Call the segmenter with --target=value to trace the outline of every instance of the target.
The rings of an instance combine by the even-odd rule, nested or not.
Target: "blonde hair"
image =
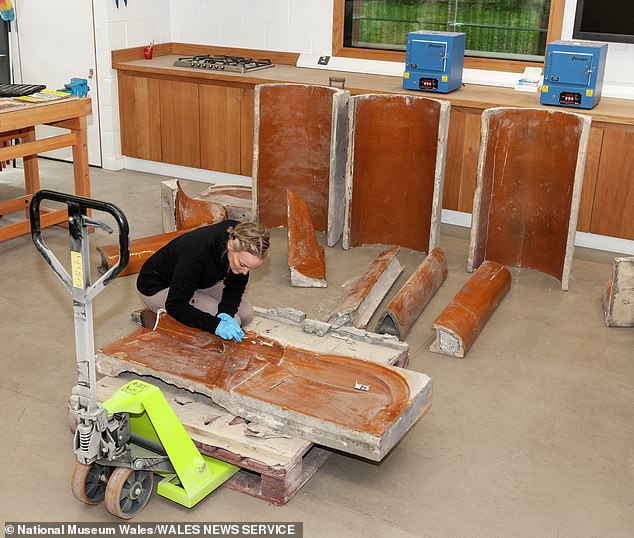
[[[229,241],[235,251],[243,252],[247,252],[263,259],[267,254],[270,246],[270,234],[268,230],[262,227],[258,223],[251,221],[245,221],[227,229],[229,236]]]

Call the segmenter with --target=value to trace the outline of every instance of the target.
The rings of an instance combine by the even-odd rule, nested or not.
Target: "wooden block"
[[[370,95],[351,96],[349,107],[349,135],[350,143],[346,173],[346,219],[344,227],[343,248],[365,244],[390,244],[403,246],[427,253],[438,245],[449,116],[450,102],[410,95]]]
[[[327,232],[328,245],[335,245],[342,235],[345,202],[344,191],[345,155],[347,140],[347,104],[349,93],[344,90],[322,86],[299,84],[262,84],[255,87],[254,157],[253,164],[253,204],[256,220],[267,227],[287,226],[286,190],[291,190],[305,201],[310,210],[316,231]]]
[[[468,263],[467,269],[472,272],[486,259],[506,265],[536,269],[560,280],[562,290],[568,290],[591,118],[574,113],[542,109],[494,108],[485,110],[482,115],[482,131]]]
[[[380,317],[375,332],[392,334],[401,339],[405,338],[414,323],[444,281],[448,273],[447,262],[444,253],[440,247],[435,247],[407,281],[392,300]]]
[[[351,325],[358,328],[365,328],[375,310],[396,280],[403,269],[396,257],[399,247],[394,247],[379,254],[372,262],[367,270],[355,283],[350,291],[331,315],[328,322],[336,327]]]
[[[605,320],[606,325],[610,327],[634,327],[634,257],[623,257],[614,259],[613,274],[612,280],[607,283],[603,297],[603,301]]]
[[[318,243],[308,206],[301,198],[289,190],[287,194],[288,220],[288,264],[291,274],[291,285],[298,287],[327,287],[324,249]]]
[[[212,334],[186,327],[163,315],[155,331],[142,328],[101,349],[97,357],[99,371],[106,375],[116,375],[124,371],[153,376],[180,387],[209,396],[216,403],[234,414],[267,426],[278,432],[377,461],[381,460],[431,404],[431,381],[426,375],[338,355],[316,353],[291,346],[283,346],[275,341],[248,331],[242,343],[221,340]]]
[[[433,327],[436,331],[436,337],[430,348],[430,351],[463,358],[478,336],[510,288],[511,282],[510,272],[503,265],[490,261],[484,261],[465,285],[433,323]]]
[[[130,255],[129,262],[125,270],[117,276],[124,276],[138,273],[144,263],[152,254],[175,238],[190,230],[179,231],[155,235],[130,241]],[[99,271],[104,273],[119,261],[119,245],[106,245],[108,246],[95,247],[101,256]]]

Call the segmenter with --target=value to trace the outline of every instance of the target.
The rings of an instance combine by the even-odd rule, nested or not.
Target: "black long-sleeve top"
[[[219,282],[224,280],[224,288],[217,312],[233,316],[237,311],[248,281],[248,275],[236,274],[230,270],[227,248],[228,238],[227,228],[238,223],[233,220],[226,220],[219,223],[195,229],[176,238],[153,254],[142,266],[137,281],[137,288],[143,295],[150,296],[169,287],[169,291],[166,301],[166,310],[168,314],[185,325],[213,332],[218,326],[220,319],[193,306],[189,302],[196,290],[208,288]]]

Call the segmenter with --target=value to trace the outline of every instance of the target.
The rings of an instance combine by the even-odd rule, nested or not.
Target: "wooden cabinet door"
[[[120,125],[121,135],[121,151],[123,155],[136,158],[162,162],[161,141],[161,127],[159,97],[159,80],[128,74],[124,71],[118,71]]]
[[[583,184],[577,226],[577,231],[589,232],[590,228],[592,212],[600,157],[603,138],[603,128],[592,126],[589,141],[586,159]]]
[[[201,168],[235,174],[241,174],[242,165],[241,158],[242,132],[242,104],[244,90],[235,87],[209,84],[200,84],[199,90],[200,104],[200,128]]]
[[[450,116],[444,184],[443,208],[463,212],[471,213],[477,177],[477,166],[480,140],[481,120],[481,112],[477,111],[455,108],[451,108]]]
[[[634,240],[634,218],[632,210],[634,206],[634,153],[632,149],[634,145],[634,130],[625,128],[606,126],[603,130],[603,140],[596,184],[590,229],[591,233]]]
[[[198,168],[201,164],[200,155],[199,123],[199,83],[184,82],[169,80],[160,80],[160,115],[162,162]]]

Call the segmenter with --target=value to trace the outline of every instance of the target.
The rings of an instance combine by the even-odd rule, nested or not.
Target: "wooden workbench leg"
[[[37,154],[35,154],[23,157],[24,167],[24,173],[26,194],[31,195],[40,190],[39,168]],[[36,139],[35,127],[31,126],[23,130],[24,134],[20,137],[25,143],[34,142]],[[28,206],[26,212],[28,219]]]
[[[76,136],[76,140],[72,147],[75,190],[75,194],[86,197],[90,197],[90,191],[89,170],[87,145],[86,117],[77,118],[76,127],[73,131]]]

